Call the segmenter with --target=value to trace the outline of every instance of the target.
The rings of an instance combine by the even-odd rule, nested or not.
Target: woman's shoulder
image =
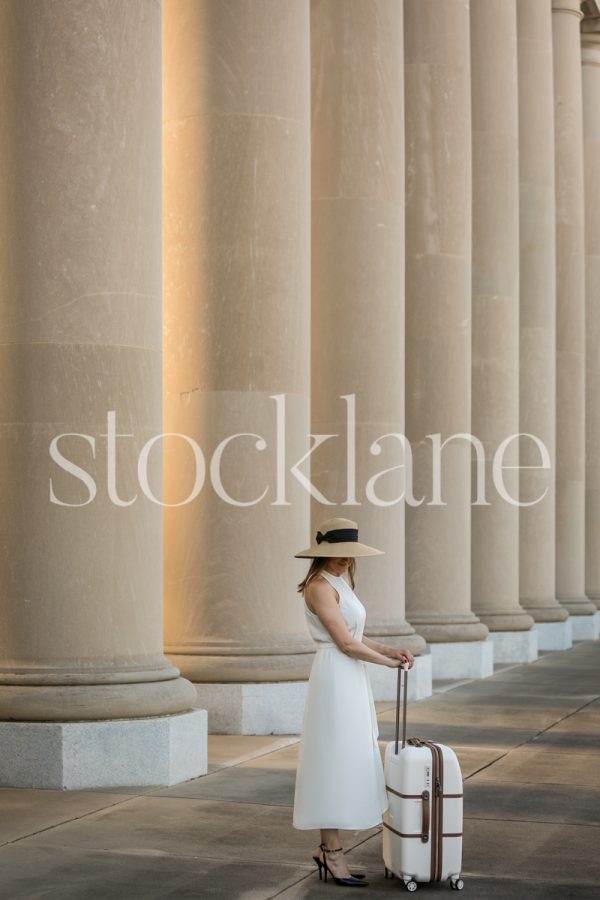
[[[327,590],[328,587],[334,594],[339,605],[340,600],[338,591],[334,588],[325,576],[320,574],[312,579],[305,588],[304,593],[305,601],[310,611],[314,613],[314,609],[311,608],[310,599],[318,595],[323,590]]]

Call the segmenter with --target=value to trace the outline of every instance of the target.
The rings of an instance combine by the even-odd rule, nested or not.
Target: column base
[[[427,615],[415,613],[410,622],[416,629],[419,635],[430,645],[434,643],[459,642],[471,642],[478,643],[485,640],[489,632],[488,627],[471,613],[460,615],[431,614]]]
[[[419,700],[432,695],[432,662],[431,653],[427,652],[415,658],[415,663],[408,676],[408,696],[410,700]],[[370,679],[373,696],[375,701],[395,701],[397,696],[397,670],[373,663],[367,662],[367,669]]]
[[[33,723],[52,722],[62,723],[66,722],[128,720],[135,718],[153,719],[165,715],[173,715],[188,711],[194,706],[195,694],[192,684],[184,678],[178,677],[160,681],[87,683],[78,682],[38,683],[39,674],[34,675],[28,684],[23,675],[1,674],[0,679],[0,721],[17,721]]]
[[[538,659],[538,634],[532,628],[528,631],[517,631],[491,632],[489,637],[494,645],[494,662],[504,662],[527,663]]]
[[[477,678],[483,678],[493,675],[494,645],[489,637],[481,641],[434,643],[429,645],[432,661],[432,679]]]
[[[566,609],[570,616],[589,616],[594,615],[597,610],[596,604],[590,601],[588,597],[584,595],[565,597],[558,596],[557,598],[561,605]]]
[[[513,632],[528,632],[534,623],[533,617],[520,608],[515,612],[487,612],[484,610],[473,610],[480,621],[488,627],[490,634],[494,632],[504,633]]]
[[[147,718],[70,722],[0,722],[0,787],[74,790],[131,786],[168,786],[207,774],[207,715],[205,710],[195,709],[185,713]]]
[[[523,597],[520,602],[524,610],[533,618],[536,623],[546,623],[563,622],[567,620],[569,614],[565,608],[559,604],[555,598],[542,597],[544,598]]]
[[[590,640],[596,640],[599,636],[599,621],[597,613],[589,615],[574,615],[570,616],[572,628],[572,635],[573,641]]]
[[[538,642],[538,650],[554,651],[570,649],[572,646],[572,618],[567,618],[566,620],[557,622],[536,622],[532,629],[537,633]]]
[[[308,684],[306,680],[300,681],[252,683],[198,683],[194,685],[197,692],[197,705],[208,711],[208,733],[250,735],[301,734],[304,708]]]

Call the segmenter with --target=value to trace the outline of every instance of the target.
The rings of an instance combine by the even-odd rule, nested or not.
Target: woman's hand
[[[414,657],[408,650],[401,648],[393,648],[389,647],[386,655],[388,656],[393,660],[398,660],[400,664],[407,663],[410,670],[414,664]],[[395,669],[400,666],[394,665]]]

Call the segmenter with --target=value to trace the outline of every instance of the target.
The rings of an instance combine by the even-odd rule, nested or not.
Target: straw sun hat
[[[353,557],[379,555],[385,552],[358,542],[358,527],[356,522],[343,518],[330,518],[319,525],[314,545],[293,555],[298,558],[331,557]]]

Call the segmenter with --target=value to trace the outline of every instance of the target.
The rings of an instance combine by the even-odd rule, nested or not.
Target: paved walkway
[[[317,833],[296,831],[291,821],[298,736],[276,737],[213,736],[209,737],[209,775],[171,788],[125,789],[72,792],[0,789],[0,899],[5,900],[154,900],[199,898],[253,900],[337,897],[358,890],[321,882],[310,857]],[[500,668],[491,678],[460,684],[438,684],[433,697],[410,705],[409,733],[451,744],[458,753],[465,781],[464,897],[539,900],[600,898],[600,642],[580,642],[570,651],[546,654],[533,664]],[[359,896],[400,896],[406,891],[398,880],[384,880],[381,852],[381,827],[364,833],[343,833],[353,869],[367,871],[370,884]],[[391,704],[377,703],[382,748],[392,738],[394,712]],[[419,886],[420,895],[450,896],[447,885]]]

